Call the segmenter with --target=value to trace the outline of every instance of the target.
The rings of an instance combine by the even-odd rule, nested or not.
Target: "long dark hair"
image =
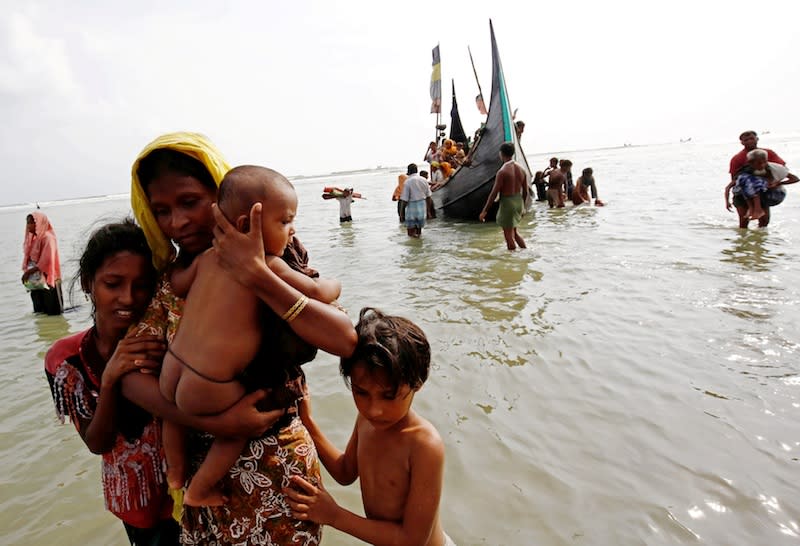
[[[80,258],[78,276],[83,291],[88,293],[92,282],[98,270],[107,258],[119,252],[127,251],[141,256],[147,259],[147,263],[151,263],[152,254],[142,230],[132,219],[127,218],[121,222],[107,224],[97,229],[92,233]]]
[[[106,224],[96,229],[91,235],[80,257],[77,275],[73,280],[70,289],[70,294],[74,292],[75,285],[78,281],[84,293],[89,294],[95,275],[106,259],[120,252],[127,251],[144,257],[151,270],[151,281],[155,286],[156,272],[152,265],[152,254],[142,229],[129,217],[122,221]],[[94,316],[94,308],[91,315]]]
[[[132,219],[127,218],[120,222],[109,223],[98,228],[91,234],[79,261],[78,274],[73,280],[70,292],[74,290],[75,281],[79,280],[83,291],[88,294],[97,273],[107,259],[120,252],[130,252],[143,257],[150,271],[149,279],[154,289],[157,272],[152,264],[152,255],[143,231]],[[119,432],[129,441],[133,441],[141,436],[145,426],[151,421],[152,417],[148,412],[123,397],[119,402],[117,411],[120,418],[117,424]],[[94,303],[92,310],[93,323],[95,316]]]

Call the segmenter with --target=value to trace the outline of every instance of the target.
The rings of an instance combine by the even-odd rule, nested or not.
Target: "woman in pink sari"
[[[60,315],[63,310],[63,299],[61,287],[61,273],[57,242],[54,230],[49,220],[45,214],[37,210],[27,216],[27,223],[23,248],[24,254],[22,265],[23,274],[21,280],[25,287],[30,291],[34,312],[43,312],[49,315]]]

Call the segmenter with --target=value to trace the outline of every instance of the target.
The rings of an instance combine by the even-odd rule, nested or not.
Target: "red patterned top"
[[[112,449],[102,455],[102,481],[106,508],[127,524],[140,528],[149,528],[170,517],[172,504],[167,493],[160,421],[122,397],[118,404],[118,411],[123,418]],[[50,385],[57,415],[63,424],[68,417],[78,429],[79,419],[91,419],[96,409],[100,386],[99,381],[91,371],[91,362],[97,370],[105,365],[96,349],[93,327],[86,331],[61,339],[54,344],[45,356],[45,370]]]

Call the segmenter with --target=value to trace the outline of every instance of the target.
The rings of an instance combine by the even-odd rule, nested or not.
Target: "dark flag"
[[[450,134],[450,139],[457,143],[460,142],[466,145],[466,135],[463,128],[458,109],[454,84],[452,80],[452,106],[450,114],[451,115]]]

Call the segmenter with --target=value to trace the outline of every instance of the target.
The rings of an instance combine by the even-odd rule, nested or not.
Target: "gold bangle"
[[[306,296],[302,295],[281,317],[282,320],[286,320],[296,311],[298,307],[302,304],[303,300]]]
[[[296,309],[285,319],[287,323],[292,322],[303,310],[307,304],[309,300],[309,298],[305,296],[302,296],[295,305]]]

